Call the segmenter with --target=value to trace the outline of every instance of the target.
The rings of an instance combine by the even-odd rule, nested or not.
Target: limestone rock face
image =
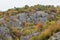
[[[2,25],[0,24],[0,36],[1,36],[0,40],[13,40],[11,35],[11,36],[10,29],[8,28],[10,26],[10,27],[18,27],[22,29],[24,26],[23,22],[26,22],[27,23],[28,22],[28,23],[34,23],[37,24],[39,22],[45,23],[46,21],[49,20],[49,17],[50,17],[49,14],[42,11],[36,11],[36,13],[21,13],[13,16],[8,16],[8,18],[5,19],[3,18],[0,19],[0,22],[2,22]],[[22,40],[27,40],[33,36],[37,36],[40,33],[36,32],[36,33],[32,33],[31,35],[22,36]],[[58,35],[60,37],[60,36]],[[2,39],[2,38],[4,38]],[[58,33],[59,34],[59,33]]]

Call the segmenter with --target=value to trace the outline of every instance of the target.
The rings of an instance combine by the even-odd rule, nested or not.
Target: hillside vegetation
[[[8,16],[13,15],[21,13],[24,13],[22,12],[26,13],[39,11],[43,11],[49,13],[53,13],[60,14],[60,6],[54,7],[53,5],[49,5],[43,6],[45,5],[38,5],[40,4],[32,6],[25,5],[25,7],[19,8],[15,7],[11,9],[7,9],[9,10],[2,12],[1,10],[0,13],[0,17],[5,17],[3,16],[10,15]]]
[[[11,9],[7,9],[9,10],[2,12],[1,10],[0,13],[0,40],[50,40],[51,37],[56,33],[60,32],[60,6],[54,7],[53,5],[49,5],[43,6],[45,5],[38,5],[40,4],[32,6],[25,5],[25,7],[19,8],[15,7]],[[52,39],[51,38],[51,40],[52,40]],[[59,40],[60,40],[60,39],[59,38]]]

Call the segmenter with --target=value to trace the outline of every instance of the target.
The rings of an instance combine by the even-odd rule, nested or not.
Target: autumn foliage
[[[43,25],[43,23],[42,22],[38,22],[36,26],[36,28],[37,30],[42,29]]]

